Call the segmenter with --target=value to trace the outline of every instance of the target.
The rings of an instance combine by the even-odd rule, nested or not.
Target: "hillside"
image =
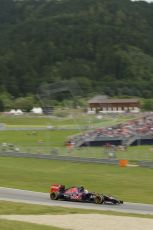
[[[35,94],[39,85],[43,83],[50,83],[57,82],[63,79],[70,79],[74,78],[80,83],[83,90],[86,95],[92,92],[104,93],[113,96],[127,95],[132,96],[139,96],[149,98],[153,97],[153,28],[153,4],[149,4],[145,2],[132,2],[128,0],[41,0],[0,0],[0,7],[0,92],[8,92],[15,97],[25,96],[30,93]]]

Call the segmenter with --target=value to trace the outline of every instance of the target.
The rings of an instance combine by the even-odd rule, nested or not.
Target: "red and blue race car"
[[[50,199],[53,200],[58,200],[75,201],[86,202],[100,204],[123,204],[123,201],[111,196],[106,195],[93,192],[89,192],[82,186],[78,187],[74,186],[74,187],[67,188],[66,189],[64,185],[54,184],[50,186]]]

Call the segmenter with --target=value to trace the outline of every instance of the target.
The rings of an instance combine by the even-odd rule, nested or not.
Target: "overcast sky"
[[[153,0],[130,0],[133,1],[144,1],[149,2],[153,2]]]

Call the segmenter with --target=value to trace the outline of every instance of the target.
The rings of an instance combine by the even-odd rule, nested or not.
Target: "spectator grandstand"
[[[72,141],[76,147],[85,146],[102,146],[107,144],[108,143],[115,145],[121,145],[125,146],[143,144],[153,144],[153,113],[148,113],[150,114],[145,115],[140,118],[134,119],[122,124],[119,124],[111,127],[107,127],[97,128],[97,129],[82,133],[82,134],[74,136],[68,141]]]

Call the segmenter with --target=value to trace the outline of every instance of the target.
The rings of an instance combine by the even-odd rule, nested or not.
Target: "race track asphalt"
[[[103,205],[104,204],[100,205],[89,203],[74,202],[64,201],[56,201],[50,200],[49,193],[33,192],[34,191],[23,190],[8,188],[0,187],[0,200],[12,201],[17,202],[28,203],[33,204],[37,204],[49,206],[59,206],[64,207],[79,208],[83,209],[102,210],[107,211],[107,210],[127,213],[142,214],[149,214],[153,215],[153,205],[148,204],[132,203],[124,202],[124,204],[118,205],[111,205],[107,204]]]

